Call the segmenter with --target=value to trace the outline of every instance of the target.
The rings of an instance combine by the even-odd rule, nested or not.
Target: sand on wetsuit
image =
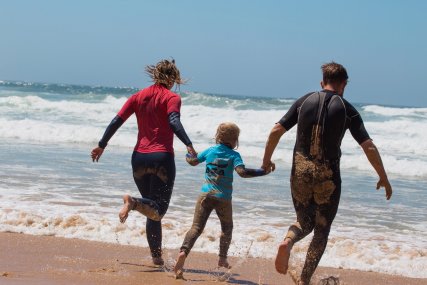
[[[310,280],[326,247],[330,228],[337,212],[341,191],[341,180],[339,166],[339,162],[341,155],[340,144],[347,128],[349,127],[356,140],[362,142],[369,137],[357,112],[351,105],[339,96],[331,92],[323,91],[308,94],[299,99],[289,111],[279,122],[287,131],[297,123],[297,137],[294,151],[291,178],[291,193],[298,220],[290,226],[286,237],[292,240],[293,245],[314,230],[315,234],[308,251],[305,265],[301,277],[305,280]],[[290,254],[291,246],[285,249]]]

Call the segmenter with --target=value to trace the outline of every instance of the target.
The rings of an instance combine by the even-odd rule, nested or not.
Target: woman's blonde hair
[[[240,133],[240,129],[239,128],[235,123],[229,122],[224,122],[219,125],[215,136],[215,142],[218,144],[223,144],[228,146],[232,148],[234,147],[238,148],[238,138]]]
[[[156,84],[162,84],[167,86],[172,83],[179,84],[177,85],[187,82],[181,78],[179,70],[175,64],[175,60],[173,58],[171,61],[167,60],[162,60],[155,65],[150,65],[146,66],[145,71]]]

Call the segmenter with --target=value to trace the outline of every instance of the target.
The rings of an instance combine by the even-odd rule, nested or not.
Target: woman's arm
[[[99,159],[103,153],[104,150],[108,143],[108,142],[115,133],[122,125],[124,121],[121,117],[117,116],[110,122],[110,123],[106,129],[103,136],[99,142],[97,147],[92,150],[91,155],[93,162],[98,162]]]
[[[186,145],[187,149],[187,150],[191,155],[196,156],[197,154],[194,149],[191,141],[186,133],[186,132],[180,120],[180,113],[178,112],[172,112],[168,115],[169,123],[169,124],[175,135]]]
[[[121,117],[118,116],[114,116],[116,117],[111,121],[109,125],[106,129],[103,136],[97,145],[101,148],[105,149],[106,145],[107,147],[108,142],[118,129],[123,125],[124,121]]]

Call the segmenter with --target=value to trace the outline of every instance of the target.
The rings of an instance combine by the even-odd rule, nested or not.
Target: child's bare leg
[[[279,246],[275,261],[275,265],[276,271],[282,274],[286,274],[287,273],[290,254],[293,244],[292,240],[290,238],[286,238]]]
[[[228,262],[227,257],[219,257],[218,266],[219,267],[223,267],[228,269],[232,268],[231,267]]]
[[[183,269],[186,258],[186,256],[185,252],[181,251],[178,256],[176,263],[174,267],[174,271],[177,279],[179,279],[183,278],[183,273],[182,269]]]
[[[120,210],[119,215],[120,222],[123,223],[125,222],[128,216],[129,212],[133,209],[134,205],[135,202],[134,202],[132,197],[129,195],[127,194],[123,196],[123,200],[124,204],[122,209]]]

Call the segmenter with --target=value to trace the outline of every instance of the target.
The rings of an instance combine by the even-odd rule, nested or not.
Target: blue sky
[[[12,0],[0,2],[0,80],[116,86],[146,87],[149,82],[143,68],[164,58],[174,57],[183,76],[191,80],[180,90],[233,95],[262,96],[289,98],[296,98],[312,90],[318,89],[321,78],[320,65],[331,60],[341,63],[347,68],[350,79],[345,96],[350,102],[427,107],[426,87],[427,77],[427,1],[420,0],[334,1],[256,1],[232,0],[198,1],[194,0],[144,1],[131,0],[49,1]]]

